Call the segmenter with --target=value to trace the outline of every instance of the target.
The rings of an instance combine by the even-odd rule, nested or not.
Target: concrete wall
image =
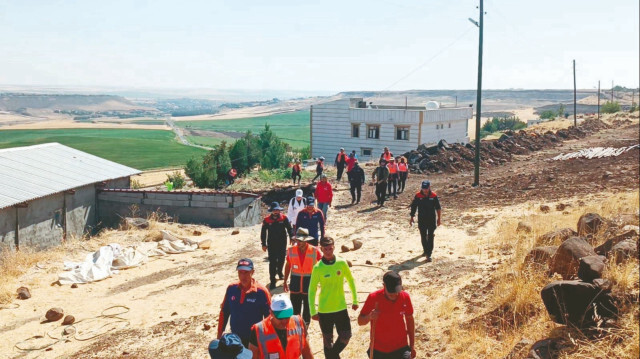
[[[146,217],[153,212],[160,212],[168,214],[177,222],[183,223],[204,224],[214,227],[248,226],[260,223],[260,202],[255,200],[260,197],[253,195],[245,194],[202,192],[165,192],[132,190],[126,191],[117,191],[101,190],[98,195],[98,219],[104,226],[117,226],[124,217],[131,216],[131,208],[134,204],[138,209],[138,216]]]
[[[96,207],[97,194],[96,189],[96,184],[90,184],[74,189],[74,193],[58,193],[30,201],[25,208],[10,207],[0,210],[0,250],[5,248],[16,249],[16,213],[19,221],[19,246],[42,249],[58,245],[64,240],[64,230],[66,225],[66,240],[78,238],[93,231],[97,224]],[[103,188],[129,188],[129,177],[125,177],[106,182]]]

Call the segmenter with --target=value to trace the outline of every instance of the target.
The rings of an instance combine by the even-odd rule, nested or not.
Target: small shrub
[[[173,183],[173,188],[176,189],[182,189],[185,185],[186,184],[186,180],[184,176],[179,171],[175,171],[175,172],[169,175],[168,173],[167,177],[167,181]]]
[[[133,189],[140,189],[142,187],[139,181],[135,179],[132,179],[130,184],[130,188]]]
[[[620,104],[617,102],[613,102],[607,101],[602,107],[601,112],[604,113],[612,113],[619,112],[621,109]]]
[[[549,110],[545,110],[547,111],[543,111],[540,115],[540,118],[543,119],[554,119],[556,116],[556,112]]]

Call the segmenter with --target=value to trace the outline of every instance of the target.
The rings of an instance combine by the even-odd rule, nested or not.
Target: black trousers
[[[399,177],[398,188],[399,192],[403,192],[405,188],[406,182],[408,176],[408,172],[399,172]]]
[[[372,358],[375,359],[411,359],[411,348],[408,346],[401,348],[392,352],[388,353],[381,352],[374,349]],[[366,353],[369,357],[370,352],[370,348]]]
[[[323,338],[325,359],[340,359],[339,355],[346,346],[352,334],[350,321],[347,309],[333,313],[318,313],[319,317],[319,322]],[[334,325],[339,336],[334,344],[333,340],[333,331]]]
[[[296,182],[296,178],[298,179],[298,183],[299,185],[301,180],[301,176],[300,172],[292,172],[292,178],[294,186]]]
[[[310,314],[308,298],[308,294],[300,293],[290,293],[290,299],[292,303],[293,309],[295,315],[299,315],[302,313],[303,319],[307,326],[310,322],[311,318]]]
[[[378,205],[382,205],[384,204],[387,188],[387,181],[383,181],[376,184],[376,191],[377,203]]]
[[[359,185],[351,185],[350,187],[350,191],[353,203],[355,201],[360,202],[362,189],[362,185],[361,184]]]
[[[390,197],[393,194],[394,197],[397,197],[397,188],[398,178],[397,174],[391,174],[389,175],[388,188],[388,193]],[[393,187],[393,192],[391,191],[392,189]]]
[[[431,257],[434,245],[434,232],[436,228],[435,226],[431,226],[424,224],[419,224],[419,229],[421,237],[421,241],[424,253],[427,257]]]
[[[337,181],[340,181],[344,172],[345,166],[343,165],[338,164],[337,169]]]
[[[284,265],[286,254],[286,247],[279,247],[281,246],[273,248],[269,247],[268,249],[269,269],[270,281],[274,284],[276,281],[276,276],[282,273]]]
[[[314,181],[322,175],[323,171],[318,172],[318,170],[316,176],[312,179],[312,183]]]

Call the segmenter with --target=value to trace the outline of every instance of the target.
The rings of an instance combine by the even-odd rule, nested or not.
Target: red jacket
[[[315,193],[316,200],[321,203],[327,203],[331,204],[332,202],[333,193],[331,184],[328,181],[326,182],[321,181],[317,183]]]

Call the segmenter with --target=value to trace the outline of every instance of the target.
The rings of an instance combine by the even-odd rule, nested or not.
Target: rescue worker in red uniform
[[[251,332],[251,336],[249,340],[249,349],[253,354],[253,359],[271,359],[275,358],[282,359],[313,359],[313,355],[306,336],[306,331],[304,325],[300,316],[293,314],[293,308],[289,297],[285,294],[279,294],[272,297],[271,312],[270,316],[253,326]]]
[[[286,258],[283,288],[285,292],[289,292],[295,316],[302,314],[306,327],[308,327],[311,319],[308,298],[308,290],[313,266],[322,258],[322,254],[318,248],[308,243],[314,239],[305,228],[298,228],[295,237],[296,245],[292,246],[288,248]],[[288,286],[287,281],[291,274],[291,281]]]
[[[418,227],[420,232],[423,249],[423,254],[426,258],[427,262],[431,262],[431,257],[434,244],[434,232],[437,227],[441,225],[441,208],[439,200],[435,192],[431,191],[430,181],[426,180],[422,182],[421,191],[416,194],[411,204],[411,212],[410,225],[413,225],[416,211],[418,211]]]
[[[293,229],[287,216],[281,213],[282,209],[278,202],[271,203],[269,211],[271,214],[265,217],[262,224],[261,235],[261,242],[263,251],[268,251],[270,282],[269,289],[276,289],[276,275],[282,280],[284,276],[283,271],[287,245],[287,235],[291,239],[293,235]]]

